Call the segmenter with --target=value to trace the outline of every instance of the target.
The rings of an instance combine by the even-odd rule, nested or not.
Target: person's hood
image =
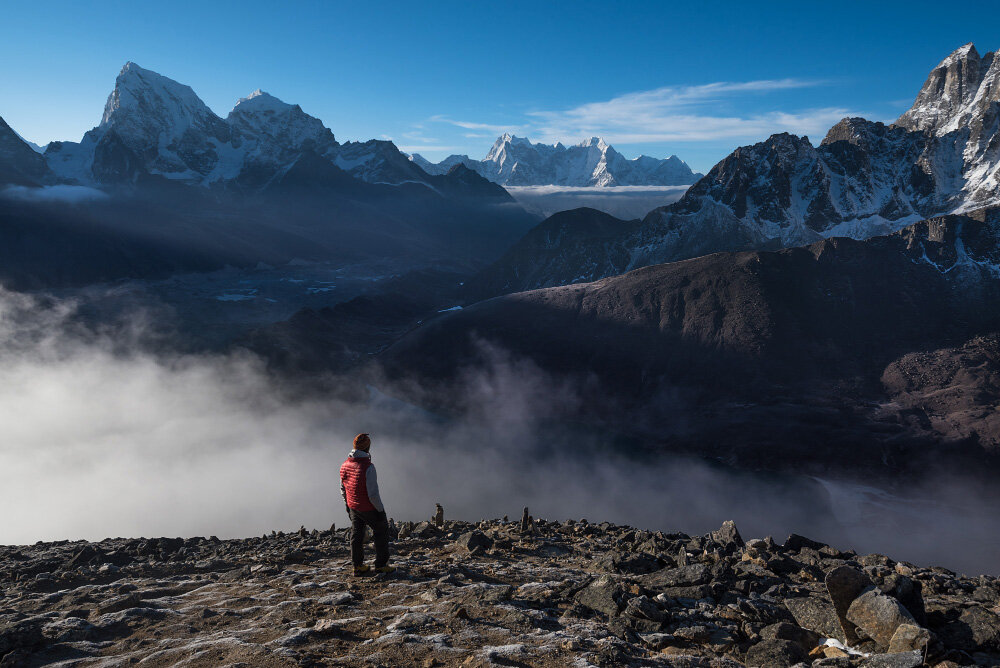
[[[350,453],[348,458],[370,458],[370,454],[368,452],[354,449]]]

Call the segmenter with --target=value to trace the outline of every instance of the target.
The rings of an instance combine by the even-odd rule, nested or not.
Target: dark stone
[[[22,621],[12,623],[0,624],[0,657],[6,654],[17,650],[34,647],[44,640],[40,624],[34,621]]]
[[[943,626],[937,633],[940,638],[949,649],[955,649],[967,652],[992,651],[1000,651],[1000,617],[978,606],[973,606],[962,611],[957,619]]]
[[[744,546],[744,542],[735,524],[732,520],[726,520],[719,529],[711,533],[711,539],[720,545],[729,553],[731,553]]]
[[[820,635],[814,631],[792,624],[785,622],[778,623],[769,625],[762,629],[759,634],[763,639],[768,640],[774,639],[791,641],[796,643],[801,647],[808,652],[817,646],[819,641]]]
[[[629,600],[623,613],[621,613],[627,616],[646,619],[661,623],[667,621],[668,617],[666,612],[659,607],[656,603],[646,596],[638,596]]]
[[[141,606],[142,602],[139,596],[133,593],[119,596],[107,600],[97,606],[97,613],[103,615]]]
[[[782,545],[782,549],[786,551],[797,552],[804,547],[808,547],[818,551],[827,546],[823,543],[809,539],[797,534],[791,534]]]
[[[621,610],[624,596],[624,590],[612,576],[604,575],[595,580],[577,593],[575,597],[576,602],[590,609],[610,617],[616,617]]]
[[[927,621],[924,603],[922,595],[922,586],[920,582],[901,574],[893,573],[887,576],[879,588],[884,593],[898,600],[911,614],[920,625],[926,625]]]
[[[478,530],[474,530],[460,536],[456,542],[457,545],[464,548],[470,552],[478,548],[484,551],[493,546],[493,540],[482,532]]]
[[[832,570],[826,575],[825,583],[847,643],[853,646],[859,639],[855,625],[847,619],[847,612],[851,604],[863,591],[873,585],[868,575],[856,569],[846,566],[842,566]]]
[[[788,668],[794,665],[808,661],[808,654],[798,644],[787,640],[771,639],[759,642],[750,648],[747,654],[745,662],[748,667]]]

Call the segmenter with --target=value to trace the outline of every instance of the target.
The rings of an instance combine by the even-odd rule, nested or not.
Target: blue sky
[[[575,143],[593,134],[603,136],[627,156],[676,154],[703,172],[738,145],[752,143],[780,130],[808,135],[817,143],[831,124],[848,114],[889,121],[908,108],[930,69],[953,49],[973,40],[981,54],[1000,47],[1000,1],[968,0],[952,8],[935,1],[834,3],[717,1],[713,2],[414,2],[75,2],[3,0],[3,37],[0,41],[0,116],[31,141],[76,140],[97,123],[118,71],[128,59],[191,86],[216,113],[225,116],[239,98],[259,87],[321,118],[340,140],[390,138],[405,150],[437,160],[455,151],[482,158],[500,131],[509,130],[537,141]]]

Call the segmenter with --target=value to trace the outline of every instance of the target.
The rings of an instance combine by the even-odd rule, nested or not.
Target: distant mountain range
[[[418,154],[411,155],[413,162],[430,174],[447,173],[454,165],[461,164],[493,182],[506,186],[556,185],[577,187],[648,186],[689,185],[702,176],[693,172],[682,160],[673,155],[663,160],[643,155],[631,160],[625,158],[601,138],[593,137],[573,146],[537,144],[506,133],[499,137],[483,160],[474,160],[465,155],[452,155],[435,165]]]
[[[971,43],[950,54],[932,71],[912,107],[892,125],[849,117],[833,127],[817,148],[805,137],[779,133],[760,143],[738,148],[698,181],[676,203],[653,210],[637,225],[605,221],[595,235],[594,212],[562,213],[543,222],[475,282],[481,296],[596,279],[644,266],[724,251],[793,247],[840,235],[860,239],[894,232],[913,222],[944,213],[960,213],[1000,203],[1000,61],[992,52],[981,57]]]
[[[0,278],[15,286],[46,286],[130,277],[161,276],[175,271],[285,263],[291,260],[343,261],[380,258],[412,263],[441,263],[468,269],[494,259],[538,221],[519,207],[504,189],[459,164],[444,174],[428,174],[387,140],[339,143],[319,119],[260,90],[239,101],[225,119],[212,112],[191,88],[130,62],[119,73],[99,124],[77,142],[52,142],[40,154],[0,118]]]

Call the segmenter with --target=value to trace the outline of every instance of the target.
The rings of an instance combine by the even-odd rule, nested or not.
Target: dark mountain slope
[[[519,359],[527,359],[556,378],[568,379],[581,395],[580,415],[651,437],[756,464],[774,465],[797,459],[829,460],[850,454],[870,463],[885,459],[889,442],[900,447],[907,417],[880,413],[872,407],[888,398],[881,379],[885,367],[910,352],[960,345],[975,335],[1000,330],[1000,281],[998,275],[1000,224],[995,217],[946,217],[917,223],[893,235],[866,240],[830,239],[799,249],[714,255],[646,268],[596,282],[520,293],[492,299],[427,323],[385,352],[381,358],[391,377],[417,379],[426,392],[419,401],[460,410],[462,401],[440,390],[489,367],[496,347]],[[906,448],[949,440],[931,428],[919,438],[908,438]],[[949,447],[976,449],[966,441]]]

